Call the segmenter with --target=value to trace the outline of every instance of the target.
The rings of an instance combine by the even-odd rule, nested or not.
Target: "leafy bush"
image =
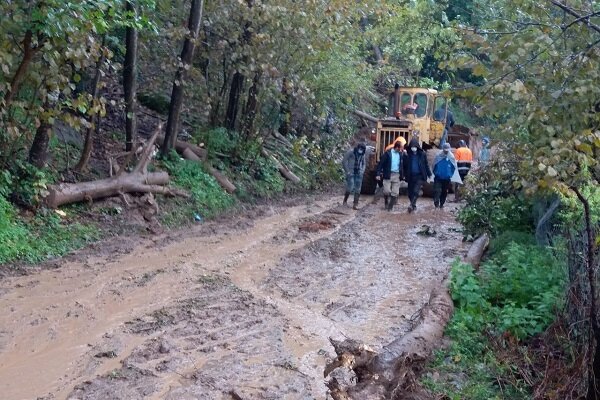
[[[460,212],[458,218],[460,222],[464,225],[466,232],[476,235],[486,231],[494,235],[498,234],[505,231],[511,231],[532,232],[533,228],[533,224],[532,205],[531,201],[517,194],[507,193],[501,188],[499,184],[495,184],[485,187],[480,187],[480,190],[471,189],[466,197],[466,205]]]
[[[482,265],[481,274],[476,275],[471,265],[455,262],[452,268],[450,287],[455,306],[455,312],[445,331],[452,340],[450,347],[437,353],[433,366],[438,373],[443,371],[445,379],[426,378],[424,383],[427,387],[452,399],[493,399],[497,398],[526,399],[532,398],[527,385],[508,377],[512,376],[511,366],[497,358],[490,343],[491,336],[502,337],[506,332],[518,339],[524,339],[541,332],[552,322],[556,310],[561,304],[566,278],[565,270],[549,249],[531,244],[532,240],[506,241],[502,239],[497,244],[497,251],[491,259]],[[508,383],[500,390],[497,385],[498,380],[504,380]]]
[[[563,196],[561,198],[561,210],[559,214],[560,223],[565,227],[569,228],[582,226],[584,213],[582,203],[574,196]],[[600,187],[596,186],[586,186],[581,189],[582,195],[590,202],[590,212],[593,226],[600,224]]]
[[[229,131],[224,128],[216,128],[205,131],[201,131],[194,135],[194,139],[199,143],[204,143],[204,147],[208,150],[209,155],[212,156],[218,153],[229,155],[233,154],[237,146],[246,146],[241,140],[238,133],[234,131]]]
[[[17,203],[27,207],[34,208],[38,207],[41,203],[43,199],[47,194],[47,185],[51,183],[54,179],[45,171],[37,168],[29,163],[18,160],[15,163],[15,173],[16,179],[12,179],[12,197]]]
[[[239,166],[236,171],[237,180],[240,185],[240,196],[242,199],[249,200],[253,197],[263,198],[284,192],[285,186],[285,181],[279,172],[272,160],[262,157],[257,157],[252,163]]]
[[[465,322],[477,332],[484,328],[495,334],[510,333],[520,339],[542,332],[553,319],[556,310],[560,303],[566,279],[565,270],[549,250],[535,245],[511,242],[502,251],[482,265],[481,274],[477,277],[470,265],[455,263],[452,270],[451,290],[461,322]]]
[[[173,183],[177,186],[191,193],[192,199],[192,204],[187,203],[186,206],[185,216],[173,219],[174,215],[166,216],[167,220],[171,219],[174,224],[180,223],[184,217],[188,221],[193,220],[194,214],[198,214],[204,217],[212,217],[224,210],[232,206],[234,202],[234,198],[223,190],[215,179],[203,169],[202,165],[195,162],[181,159],[178,156],[174,155],[163,162],[173,179]]]

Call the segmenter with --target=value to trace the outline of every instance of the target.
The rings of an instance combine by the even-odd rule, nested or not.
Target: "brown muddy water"
[[[79,261],[66,262],[60,268],[0,281],[0,398],[8,400],[33,399],[179,399],[327,399],[323,368],[335,354],[328,339],[352,338],[378,349],[411,329],[413,319],[428,300],[431,289],[446,277],[453,259],[463,253],[459,226],[454,220],[453,207],[443,211],[434,210],[429,199],[421,199],[417,214],[405,213],[405,197],[391,214],[366,198],[360,211],[338,206],[338,197],[291,207],[266,207],[261,218],[242,217],[229,229],[194,228],[169,241],[164,237],[143,240],[127,255],[102,252]],[[423,225],[428,225],[436,234],[419,235]]]

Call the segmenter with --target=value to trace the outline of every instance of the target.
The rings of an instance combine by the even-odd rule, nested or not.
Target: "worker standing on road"
[[[423,183],[432,175],[428,164],[426,155],[424,150],[420,147],[418,139],[412,138],[409,144],[407,154],[404,165],[405,172],[405,176],[408,182],[408,193],[410,204],[407,211],[410,213],[416,210],[416,203]]]
[[[452,177],[457,169],[457,164],[454,156],[450,150],[451,147],[449,143],[445,143],[442,147],[442,150],[435,156],[433,169],[434,177],[434,204],[435,208],[443,209],[451,182]]]
[[[352,192],[354,195],[353,209],[357,211],[364,172],[366,168],[366,144],[364,140],[362,140],[352,149],[348,150],[344,156],[342,163],[346,178],[346,191],[344,196],[343,205],[347,205],[347,201]]]
[[[444,121],[445,116],[445,124],[442,137],[440,142],[440,146],[444,147],[443,146],[447,141],[448,133],[455,124],[455,120],[454,119],[453,114],[450,110],[443,107],[440,107],[435,111],[433,116],[435,121]]]
[[[399,195],[400,182],[404,179],[404,170],[405,156],[404,147],[402,141],[396,140],[394,144],[393,148],[385,152],[382,157],[378,166],[376,175],[378,180],[383,179],[383,190],[386,210],[391,211],[396,203]]]
[[[482,148],[479,154],[478,162],[480,167],[483,167],[487,165],[490,161],[490,151],[489,147],[490,141],[489,137],[485,136],[487,137],[483,137],[482,142]]]
[[[458,170],[461,179],[464,185],[465,179],[469,172],[470,171],[473,158],[471,150],[467,146],[465,140],[460,140],[457,148],[455,157],[457,162]],[[459,184],[455,184],[455,201],[460,201],[461,196],[459,186]]]

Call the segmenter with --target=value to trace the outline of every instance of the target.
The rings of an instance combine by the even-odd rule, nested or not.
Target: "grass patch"
[[[55,257],[61,256],[86,244],[99,239],[101,234],[95,226],[65,221],[58,215],[51,211],[42,211],[26,222],[18,216],[13,206],[4,197],[0,196],[0,265],[19,260],[31,263],[38,262]]]
[[[162,163],[168,171],[172,178],[172,184],[187,191],[191,194],[191,199],[175,199],[175,206],[162,215],[161,222],[170,227],[177,226],[183,224],[188,224],[193,221],[196,215],[200,216],[202,219],[211,218],[226,210],[235,204],[235,198],[222,189],[214,177],[207,173],[199,163],[187,160],[183,160],[175,155]]]

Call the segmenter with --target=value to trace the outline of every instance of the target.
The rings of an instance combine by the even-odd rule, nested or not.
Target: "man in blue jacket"
[[[377,168],[376,179],[379,180],[383,178],[383,190],[385,202],[385,209],[391,211],[398,199],[400,183],[404,178],[404,168],[405,158],[404,147],[401,141],[396,141],[393,148],[384,153]]]
[[[431,172],[427,160],[426,154],[419,144],[418,139],[414,138],[410,140],[404,165],[405,174],[408,184],[408,193],[410,204],[407,211],[410,213],[416,210],[416,204],[422,185],[431,176]]]
[[[451,182],[451,179],[457,167],[455,158],[450,149],[450,143],[445,143],[442,147],[442,149],[436,156],[434,160],[434,165],[433,172],[435,176],[434,181],[434,204],[435,208],[443,209]]]

